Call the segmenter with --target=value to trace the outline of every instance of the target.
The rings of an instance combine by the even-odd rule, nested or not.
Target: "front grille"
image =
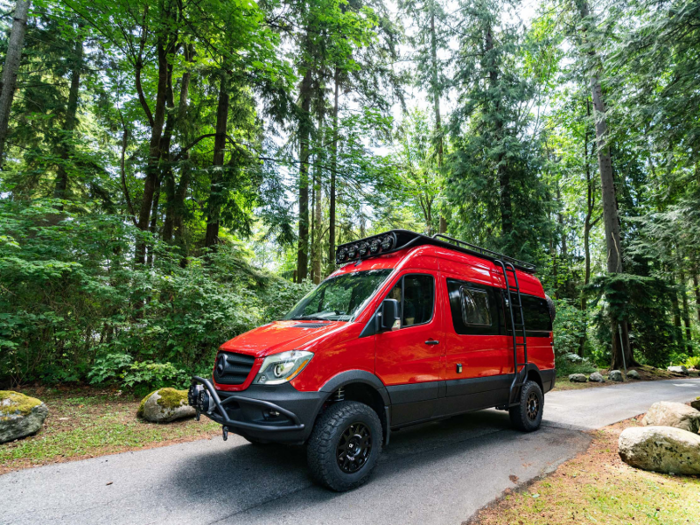
[[[255,357],[231,352],[219,352],[215,362],[214,373],[214,378],[216,383],[230,385],[240,385],[244,383],[249,375],[255,361]]]

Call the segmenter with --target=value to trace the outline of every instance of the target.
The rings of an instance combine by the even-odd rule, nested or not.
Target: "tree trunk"
[[[334,97],[333,120],[333,133],[332,154],[329,193],[329,274],[335,266],[336,220],[336,175],[338,155],[338,126],[339,92],[340,87],[339,76],[339,70],[336,65],[334,73]]]
[[[161,182],[160,177],[156,181],[156,185],[153,198],[150,222],[149,226],[149,230],[153,237],[155,238],[157,228],[158,210],[160,198]],[[147,265],[150,266],[153,264],[154,256],[153,251],[153,247],[149,247],[147,251]]]
[[[143,196],[139,212],[138,227],[141,231],[147,231],[150,225],[150,218],[153,199],[159,176],[158,172],[161,153],[161,139],[165,120],[168,83],[168,70],[167,51],[165,42],[161,38],[157,44],[158,77],[155,110],[149,145],[149,152]],[[145,264],[146,246],[144,242],[138,242],[136,249],[136,264]]]
[[[61,160],[58,166],[54,195],[56,199],[65,199],[67,196],[68,180],[68,172],[66,164],[70,161],[71,154],[73,149],[73,133],[77,125],[77,114],[79,99],[79,92],[83,62],[83,43],[82,38],[78,38],[74,51],[74,64],[72,68],[68,102],[66,110],[66,118],[64,123],[59,152]],[[63,205],[59,205],[62,211]]]
[[[439,84],[439,78],[438,71],[439,67],[437,57],[437,40],[435,24],[435,1],[431,0],[430,7],[430,26],[431,48],[431,59],[433,100],[435,120],[435,137],[438,162],[438,170],[441,171],[443,167],[444,157],[444,146],[441,121],[440,97],[441,91]],[[444,216],[443,210],[441,210],[439,220],[438,233],[445,233],[447,229],[447,222]]]
[[[299,143],[300,151],[299,158],[300,162],[299,175],[299,226],[296,281],[300,283],[307,278],[308,274],[309,228],[309,182],[308,178],[309,168],[309,146],[311,122],[310,117],[310,108],[312,92],[312,80],[310,67],[304,75],[300,88],[300,98],[302,114],[299,126]]]
[[[697,315],[698,319],[698,323],[700,323],[700,287],[698,278],[697,269],[695,269],[692,276],[696,302]]]
[[[176,187],[173,170],[169,170],[165,185],[167,201],[166,214],[163,229],[163,240],[170,243],[175,232],[176,240],[182,239],[176,234],[181,228],[185,206],[184,201],[189,183],[190,172],[188,163],[190,155],[188,150],[184,155],[181,168],[180,182]],[[183,130],[183,136],[187,136],[184,120],[187,113],[189,90],[191,79],[191,72],[187,69],[182,77],[176,127]],[[185,46],[185,60],[190,63],[194,57],[190,46]]]
[[[584,139],[584,163],[587,186],[587,210],[584,222],[584,256],[585,260],[584,279],[584,287],[590,283],[591,269],[590,240],[590,232],[593,226],[592,219],[593,210],[595,209],[595,194],[590,169],[588,148],[589,138],[589,133],[586,127]],[[581,290],[580,298],[581,309],[584,314],[584,330],[579,341],[579,356],[584,357],[585,344],[587,336],[587,302],[585,293]],[[590,105],[587,100],[587,114],[590,115]]]
[[[227,136],[227,123],[230,101],[227,85],[226,73],[224,73],[221,82],[217,110],[216,136],[215,141],[213,159],[213,167],[211,179],[211,188],[208,203],[207,224],[205,240],[205,245],[208,249],[214,247],[218,241],[220,222],[220,215],[223,193],[223,169]]]
[[[607,144],[607,133],[606,110],[599,78],[599,58],[593,50],[589,54],[591,61],[591,69],[590,86],[594,112],[595,126],[599,169],[601,180],[601,192],[603,208],[603,220],[605,231],[607,263],[607,269],[609,273],[623,273],[620,227],[610,150]],[[621,368],[625,362],[628,366],[634,363],[633,357],[629,343],[627,323],[626,319],[616,319],[611,314],[612,352],[612,368]],[[588,2],[584,0],[580,3],[580,13],[584,23],[584,41],[590,14]],[[618,324],[622,330],[622,342],[618,334]]]
[[[680,284],[681,302],[683,309],[683,321],[685,326],[686,338],[686,342],[689,343],[692,341],[692,337],[690,319],[690,309],[687,295],[686,276],[682,265],[683,261],[679,256],[679,276]]]
[[[28,11],[30,6],[31,1],[18,0],[16,4],[6,57],[2,75],[2,89],[0,93],[0,168],[2,168],[4,156],[5,145],[7,137],[11,107],[16,87],[16,82],[20,64],[28,15]]]
[[[318,134],[317,141],[318,145],[316,155],[316,165],[314,168],[314,201],[313,205],[314,213],[314,224],[312,266],[312,279],[315,284],[319,284],[322,279],[322,259],[321,242],[323,229],[322,224],[322,173],[321,166],[323,163],[323,148],[324,136],[322,129],[324,116],[323,105],[323,97],[321,94],[321,99],[318,120]]]
[[[673,290],[671,298],[672,313],[674,320],[674,326],[676,330],[678,337],[682,338],[683,337],[681,325],[681,315],[680,306],[678,298],[678,294],[676,288],[675,277],[671,271],[669,282]]]

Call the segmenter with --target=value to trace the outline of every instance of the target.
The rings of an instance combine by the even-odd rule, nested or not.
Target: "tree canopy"
[[[392,5],[374,0],[57,0],[0,2],[0,56],[4,62],[0,106],[0,383],[106,380],[117,369],[181,377],[207,367],[220,342],[278,316],[335,269],[334,246],[393,228],[446,234],[537,264],[539,277],[560,311],[554,330],[556,352],[615,367],[637,362],[659,366],[700,361],[700,140],[698,86],[700,82],[700,0],[540,0],[532,9],[517,0],[402,0]]]

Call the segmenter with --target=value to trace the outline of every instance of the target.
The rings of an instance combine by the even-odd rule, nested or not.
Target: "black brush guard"
[[[222,401],[217,392],[209,380],[194,375],[188,394],[188,402],[197,410],[197,420],[203,414],[233,431],[239,430],[243,432],[250,431],[274,432],[303,431],[305,426],[296,414],[278,405],[268,401],[233,394]],[[224,406],[235,403],[240,406],[245,405],[264,410],[277,412],[290,420],[292,424],[258,423],[231,419]],[[204,399],[200,386],[207,390],[208,398],[207,406],[204,406]]]

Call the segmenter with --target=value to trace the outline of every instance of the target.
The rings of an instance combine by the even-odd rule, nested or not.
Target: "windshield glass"
[[[352,319],[355,314],[359,313],[373,295],[384,282],[391,272],[391,269],[380,269],[344,274],[327,280],[322,283],[313,291],[301,300],[284,319],[302,320],[321,320],[348,321]]]

